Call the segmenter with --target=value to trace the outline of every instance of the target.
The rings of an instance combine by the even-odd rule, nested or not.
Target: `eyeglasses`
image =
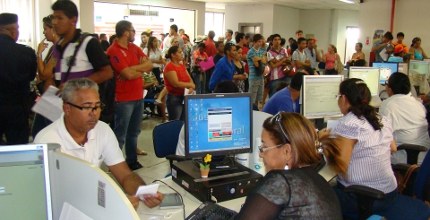
[[[76,108],[82,110],[80,111],[84,111],[89,112],[90,111],[92,112],[97,111],[101,110],[100,111],[104,109],[105,105],[102,103],[100,103],[100,104],[93,107],[89,106],[79,106],[75,104],[69,102],[65,102],[68,104]]]
[[[271,122],[272,123],[273,123],[273,119],[274,120],[276,124],[279,128],[281,131],[283,135],[284,140],[284,144],[289,143],[290,143],[289,138],[283,126],[282,125],[282,114],[285,112],[280,112],[278,113],[274,116],[272,117]]]
[[[272,149],[280,147],[285,144],[280,144],[273,146],[268,147],[262,144],[261,146],[258,146],[258,148],[261,154],[262,153]]]

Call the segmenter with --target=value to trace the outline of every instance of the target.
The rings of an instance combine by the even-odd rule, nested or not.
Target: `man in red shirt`
[[[152,69],[152,63],[146,56],[138,46],[132,43],[135,38],[135,29],[129,21],[123,20],[117,23],[115,29],[118,39],[107,49],[107,54],[114,71],[116,81],[115,100],[114,131],[121,149],[125,143],[126,161],[131,170],[135,170],[143,167],[138,161],[136,152],[137,148],[137,139],[140,132],[140,123],[142,119],[143,105],[143,82],[142,77],[144,72],[150,72]]]
[[[217,52],[217,50],[215,46],[214,38],[215,36],[215,32],[213,31],[209,31],[208,36],[208,37],[204,43],[205,43],[206,52],[209,58],[210,57],[215,56]]]

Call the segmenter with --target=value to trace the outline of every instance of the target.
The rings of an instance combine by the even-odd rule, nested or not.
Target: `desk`
[[[161,210],[157,207],[151,208],[146,207],[141,201],[137,211],[137,213],[141,219],[155,220],[170,219],[175,220],[183,218],[183,208]],[[185,212],[186,216],[190,215],[190,214],[203,203],[196,198],[174,182],[170,176],[161,180],[176,190],[180,193],[184,201],[185,207]],[[244,202],[246,197],[242,197],[237,199],[226,201],[219,203],[218,204],[238,212]],[[162,183],[158,182],[160,184],[159,191],[162,193],[173,193],[174,191],[169,188]]]

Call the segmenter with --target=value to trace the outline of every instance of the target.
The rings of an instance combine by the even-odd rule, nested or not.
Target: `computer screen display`
[[[350,70],[349,74],[349,78],[357,78],[361,79],[365,82],[368,87],[370,91],[372,96],[378,96],[379,94],[379,90],[380,72],[379,68],[371,67],[351,67]]]
[[[3,219],[52,219],[51,197],[50,188],[49,171],[47,155],[47,145],[39,144],[25,145],[0,146],[0,212]]]
[[[339,92],[339,86],[343,79],[343,76],[339,75],[332,75],[312,76],[304,76],[303,80],[302,93],[302,113],[305,117],[310,119],[317,118],[334,117],[338,117],[343,116],[339,109],[336,96]]]
[[[380,68],[380,84],[385,84],[388,79],[392,73],[398,72],[398,63],[376,63],[378,62],[372,64],[373,68],[374,67]]]
[[[403,73],[407,75],[408,73],[408,63],[399,63],[398,69],[398,73],[399,72]]]
[[[411,60],[409,64],[409,74],[411,75],[417,74],[424,75],[428,75],[430,72],[429,70],[430,62],[426,61],[423,61]]]
[[[249,93],[235,93],[233,94],[221,94],[191,95],[185,97],[185,109],[186,113],[185,120],[185,152],[186,156],[195,157],[203,156],[208,153],[214,155],[227,155],[241,153],[252,152],[252,110],[251,97]]]

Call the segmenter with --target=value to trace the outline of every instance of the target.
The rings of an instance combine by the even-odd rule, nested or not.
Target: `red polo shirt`
[[[217,50],[215,46],[215,42],[212,40],[208,38],[207,40],[206,38],[205,45],[206,52],[208,56],[208,57],[215,56],[217,52]]]
[[[164,70],[164,75],[171,74],[176,74],[179,82],[189,82],[192,80],[187,72],[187,71],[185,66],[181,64],[180,65],[176,65],[171,62],[169,62],[166,66]],[[184,88],[176,88],[172,86],[167,77],[165,77],[165,86],[169,93],[177,96],[181,96],[184,95]],[[171,72],[176,72],[174,73]]]
[[[132,43],[129,43],[127,48],[122,47],[115,41],[112,46],[108,47],[107,54],[109,57],[110,62],[115,74],[116,81],[115,100],[119,102],[126,101],[134,101],[138,100],[143,99],[143,81],[141,76],[135,79],[128,80],[120,78],[120,72],[124,69],[128,67],[140,64],[141,59],[146,57],[141,48]]]

